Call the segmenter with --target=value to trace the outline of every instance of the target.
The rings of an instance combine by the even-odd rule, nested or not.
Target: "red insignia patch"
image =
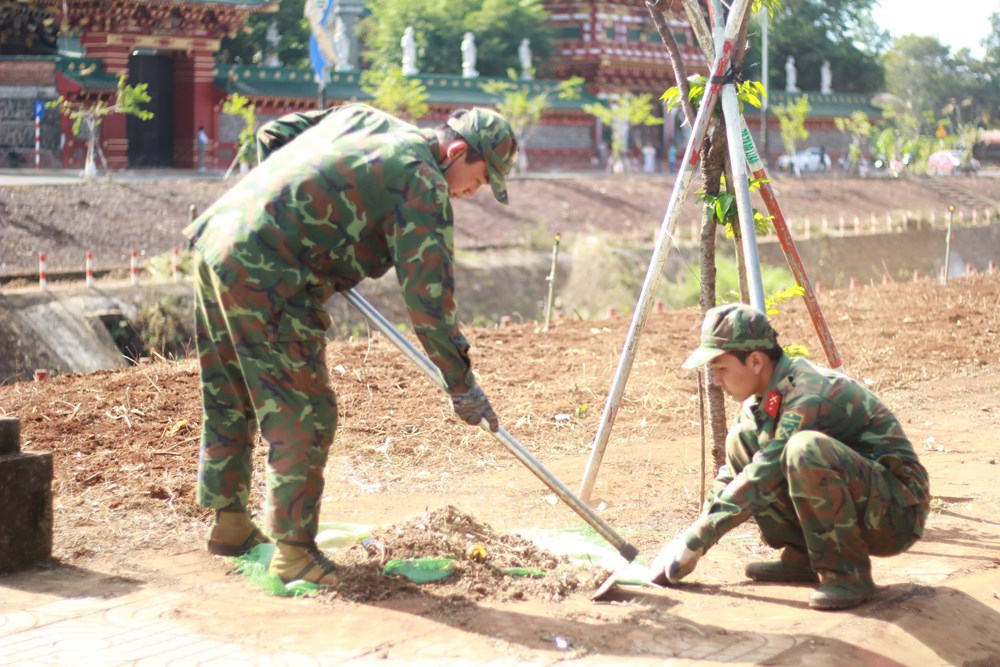
[[[772,419],[777,417],[781,406],[782,397],[777,391],[771,390],[767,395],[764,402],[764,410]]]

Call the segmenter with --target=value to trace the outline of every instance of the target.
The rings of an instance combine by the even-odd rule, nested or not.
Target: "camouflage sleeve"
[[[745,521],[754,513],[761,511],[774,502],[777,489],[784,484],[781,455],[787,441],[793,434],[801,430],[811,430],[816,427],[819,414],[819,404],[815,396],[788,397],[788,404],[783,406],[773,437],[760,434],[761,448],[754,456],[752,461],[721,490],[706,506],[702,514],[684,536],[690,548],[702,547],[706,550],[720,540],[725,534]]]
[[[257,132],[258,162],[264,161],[267,157],[302,133],[320,122],[328,115],[336,110],[336,108],[327,108],[329,109],[315,110],[288,114],[263,125]]]
[[[727,463],[720,467],[702,507],[702,514],[707,513],[717,498],[734,478],[734,474]],[[756,425],[751,408],[744,405],[737,414],[727,434],[727,441],[742,431],[756,431]]]
[[[711,487],[706,497],[702,510],[704,512],[708,512],[717,498],[734,478],[734,477],[728,465],[722,465],[719,469]]]
[[[457,322],[457,305],[454,298],[453,217],[447,189],[439,173],[425,165],[420,167],[416,182],[404,204],[395,211],[395,233],[390,239],[398,280],[417,337],[431,360],[440,370],[450,393],[462,385],[473,387],[475,383],[468,354],[469,344],[459,330]]]

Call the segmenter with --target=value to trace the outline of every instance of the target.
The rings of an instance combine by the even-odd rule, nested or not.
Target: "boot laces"
[[[315,565],[319,567],[324,575],[329,573],[336,569],[335,565],[313,541],[307,548],[307,552],[310,556],[315,564]]]

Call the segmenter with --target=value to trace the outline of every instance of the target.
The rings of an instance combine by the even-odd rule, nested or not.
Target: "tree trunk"
[[[701,290],[698,309],[703,313],[716,305],[716,248],[717,224],[712,207],[705,207],[703,211],[700,248]],[[706,141],[701,160],[704,189],[708,196],[718,196],[727,156],[727,144],[724,124],[720,113],[713,120],[711,139]],[[708,428],[712,458],[716,469],[725,462],[725,441],[727,430],[724,396],[718,386],[714,383],[710,365],[706,366],[705,401],[708,406]]]
[[[83,175],[85,179],[94,179],[97,175],[96,161],[95,152],[97,139],[96,132],[97,125],[93,120],[87,119],[87,123],[89,134],[85,164]]]

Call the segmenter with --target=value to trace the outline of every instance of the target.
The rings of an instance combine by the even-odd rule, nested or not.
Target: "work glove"
[[[701,547],[695,550],[689,549],[682,534],[666,545],[654,560],[651,569],[653,575],[652,582],[659,585],[676,584],[684,577],[693,572],[699,560],[705,552]]]
[[[496,432],[499,428],[498,418],[492,408],[488,399],[482,389],[477,386],[463,393],[452,395],[451,399],[455,414],[462,420],[471,425],[478,425],[483,419],[487,420],[491,431]]]

